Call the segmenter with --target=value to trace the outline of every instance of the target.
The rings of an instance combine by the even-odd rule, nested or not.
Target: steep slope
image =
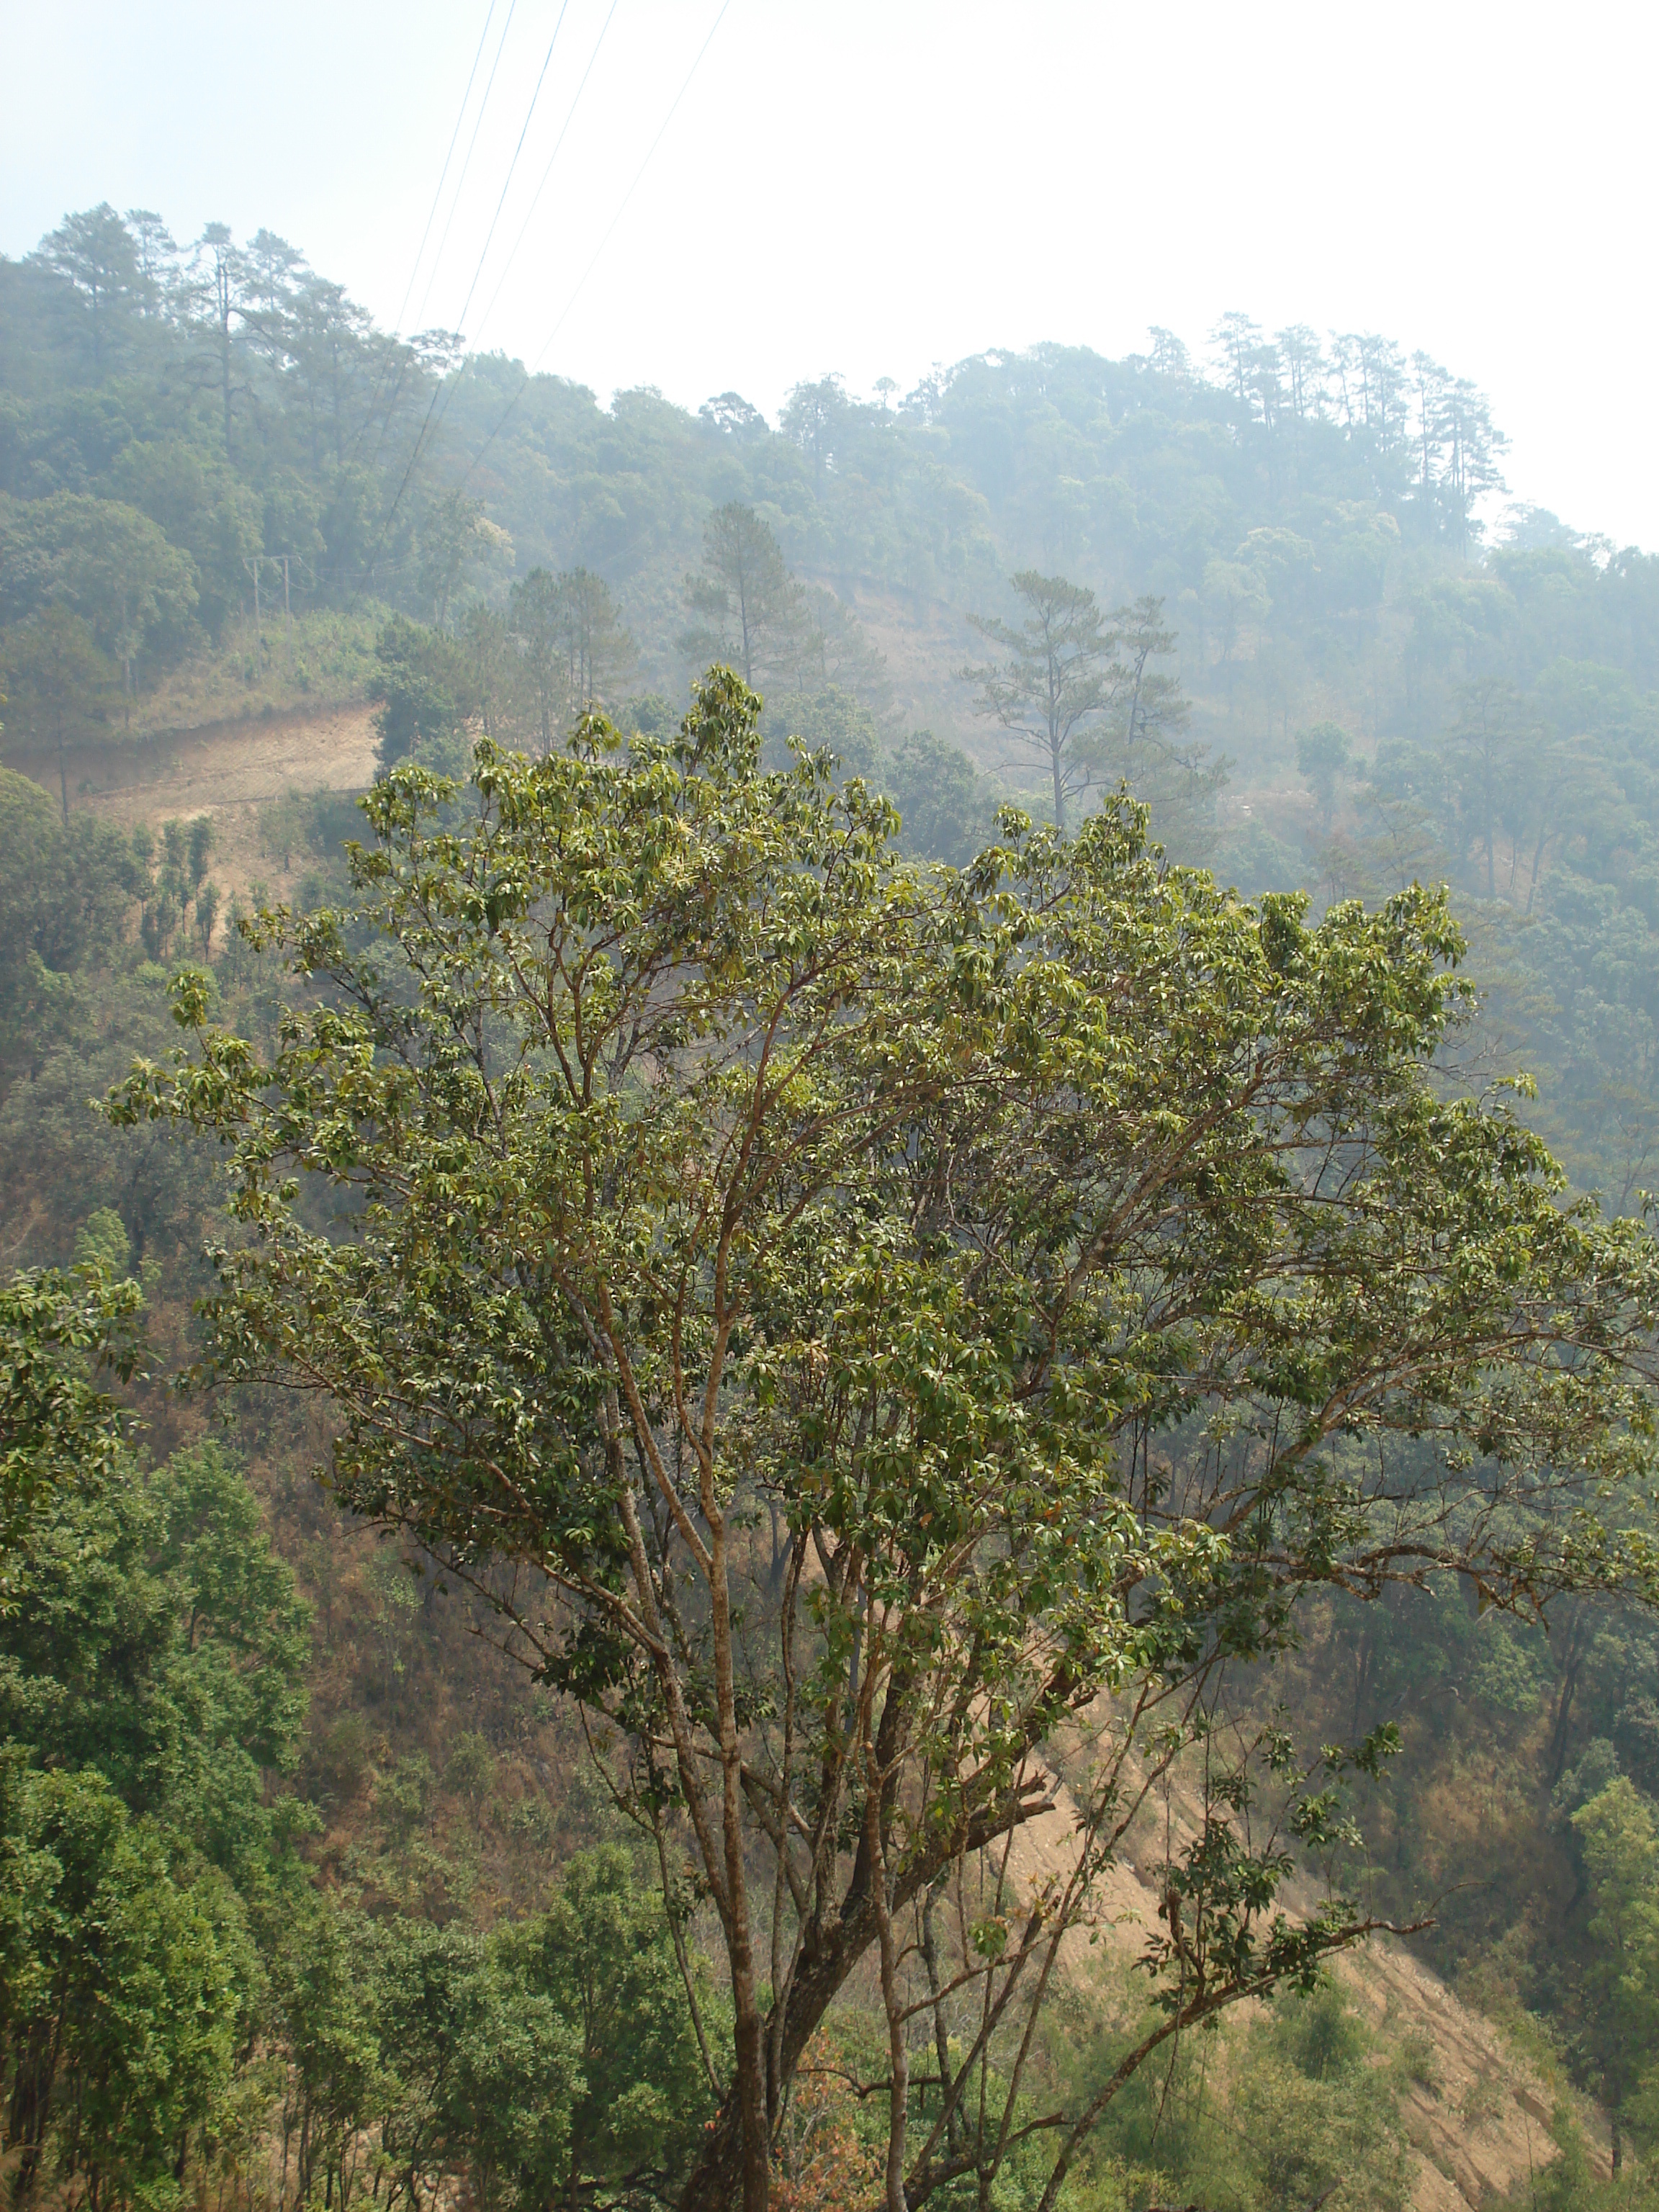
[[[1409,2066],[1393,2069],[1390,2085],[1413,2154],[1414,2212],[1461,2212],[1510,2197],[1559,2154],[1549,2128],[1564,2093],[1402,1942],[1381,1936],[1335,1961],[1335,1976],[1380,2045],[1409,2055]],[[1079,1984],[1111,1981],[1139,1956],[1158,1919],[1165,1808],[1160,1800],[1156,1822],[1145,1813],[1129,1832],[1127,1850],[1102,1886],[1101,1943],[1092,1947],[1081,1930],[1068,1937],[1064,1964]],[[1077,1807],[1064,1781],[1054,1776],[1052,1809],[1018,1832],[1010,1861],[1010,1875],[1019,1889],[1037,1891],[1069,1868]],[[1604,2120],[1587,2100],[1569,2099],[1599,2179],[1611,2175],[1610,2148]],[[1177,1786],[1167,1808],[1170,1837],[1177,1844],[1195,1829],[1196,1802]],[[1312,1904],[1311,1894],[1287,1895],[1292,1911]]]

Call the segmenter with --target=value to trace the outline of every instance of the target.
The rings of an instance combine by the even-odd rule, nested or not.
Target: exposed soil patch
[[[321,710],[299,710],[259,720],[225,722],[157,739],[76,747],[66,761],[70,810],[82,807],[130,827],[206,813],[213,817],[216,835],[211,873],[226,890],[246,895],[257,880],[277,888],[283,872],[259,842],[258,806],[289,792],[356,791],[366,788],[374,777],[375,736],[368,704]],[[6,763],[57,797],[60,787],[56,755],[24,753],[9,756]]]
[[[1366,2023],[1395,2042],[1409,2039],[1423,2054],[1422,2074],[1398,2095],[1399,2115],[1413,2148],[1413,2212],[1466,2212],[1522,2189],[1559,2154],[1548,2130],[1556,2093],[1531,2064],[1404,1944],[1383,1936],[1333,1960],[1333,1970]],[[1099,1976],[1137,1957],[1157,1923],[1162,1846],[1153,1832],[1164,1816],[1162,1806],[1137,1822],[1100,1886],[1101,1940],[1097,1947],[1079,1929],[1061,1945],[1064,1966],[1079,1981]],[[1053,1809],[1016,1832],[1008,1867],[1016,1893],[1034,1893],[1063,1880],[1071,1866],[1078,1814],[1070,1790],[1058,1775],[1052,1777]],[[1610,2144],[1604,2118],[1588,2099],[1570,2099],[1584,2135],[1592,2168],[1601,2180],[1611,2174]],[[1171,1838],[1178,1845],[1194,1833],[1198,1808],[1189,1793],[1176,1787],[1169,1809]],[[1294,1914],[1312,1906],[1313,1894],[1293,1888],[1284,1899]]]

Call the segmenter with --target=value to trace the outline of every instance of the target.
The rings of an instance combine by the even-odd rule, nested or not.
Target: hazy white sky
[[[1221,313],[1389,333],[1482,385],[1511,439],[1511,490],[1618,540],[1659,549],[1659,405],[1655,397],[1654,94],[1659,15],[1651,6],[1443,1],[1388,6],[1087,5],[1057,0],[288,0],[274,12],[191,0],[0,0],[9,119],[0,149],[0,252],[22,253],[70,207],[155,207],[184,240],[216,216],[243,235],[267,224],[392,324],[416,275],[405,325],[453,323],[477,274],[466,335],[597,388],[649,382],[688,404],[733,387],[771,413],[792,382],[837,368],[857,392],[888,374],[907,387],[936,362],[1051,337],[1121,354],[1158,322],[1200,348]],[[426,256],[415,259],[488,12],[482,60]],[[492,64],[495,77],[459,198],[454,189]],[[509,166],[550,40],[553,51],[509,185]],[[642,177],[640,163],[682,94]]]

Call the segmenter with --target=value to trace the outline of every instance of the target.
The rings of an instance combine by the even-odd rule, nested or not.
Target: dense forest
[[[1659,1266],[1644,1226],[1659,1123],[1659,561],[1504,501],[1504,440],[1483,393],[1392,339],[1223,320],[1201,360],[1165,331],[1120,362],[1063,345],[981,356],[860,400],[832,375],[796,386],[775,423],[732,391],[689,413],[650,389],[596,396],[439,331],[391,336],[270,232],[176,245],[159,216],[98,207],[0,267],[0,642],[6,758],[0,774],[0,2110],[15,2203],[698,2207],[1386,2208],[1415,2201],[1407,2106],[1441,2094],[1416,2028],[1355,1999],[1368,1934],[1395,1927],[1550,2085],[1524,2203],[1641,2205],[1659,2138],[1659,1636],[1651,1491]],[[99,763],[159,754],[179,730],[372,704],[380,774],[371,790],[272,793],[258,819],[276,899],[228,874],[207,811],[124,826],[98,805]],[[1111,1937],[1113,1869],[1156,1866],[1144,1943]]]

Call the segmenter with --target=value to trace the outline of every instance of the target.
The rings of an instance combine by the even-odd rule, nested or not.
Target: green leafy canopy
[[[112,1101],[117,1119],[173,1118],[227,1145],[236,1233],[206,1309],[216,1373],[281,1376],[327,1393],[341,1416],[330,1478],[355,1508],[404,1528],[497,1603],[520,1649],[616,1725],[617,1791],[659,1838],[683,1833],[725,1934],[733,2003],[734,2077],[687,2203],[763,2203],[771,2129],[806,2040],[861,1957],[879,1954],[892,2027],[894,2151],[915,2206],[961,2171],[964,2070],[928,2136],[908,2142],[894,1919],[1051,1802],[1054,1743],[1081,1741],[1070,1869],[1009,1942],[962,1969],[1002,1993],[1081,1919],[1136,1804],[1196,1729],[1224,1667],[1284,1648],[1302,1592],[1460,1575],[1522,1609],[1574,1589],[1655,1592],[1643,1492],[1651,1466],[1656,1251],[1644,1229],[1566,1202],[1549,1154],[1497,1098],[1446,1100],[1433,1061],[1466,1004],[1444,895],[1413,885],[1374,912],[1340,902],[1313,928],[1298,896],[1246,903],[1148,845],[1144,811],[1120,795],[1066,841],[1006,811],[998,843],[960,872],[915,871],[896,854],[891,808],[811,756],[763,774],[754,695],[714,671],[677,737],[622,741],[599,717],[543,762],[477,747],[473,811],[419,766],[398,766],[368,797],[350,913],[267,914],[252,929],[289,963],[295,997],[271,1059],[212,1024],[199,985],[178,994],[192,1043],[170,1068],[141,1065]],[[1155,1969],[1174,1999],[1164,2033],[1311,1966],[1368,1924],[1339,1899],[1300,1936],[1274,1902],[1295,1847],[1319,1856],[1338,1837],[1337,1801],[1262,1740],[1208,1808]],[[1042,2203],[1051,2204],[1098,2108],[1068,2115]],[[762,1983],[754,1867],[770,1857],[769,1970]]]

